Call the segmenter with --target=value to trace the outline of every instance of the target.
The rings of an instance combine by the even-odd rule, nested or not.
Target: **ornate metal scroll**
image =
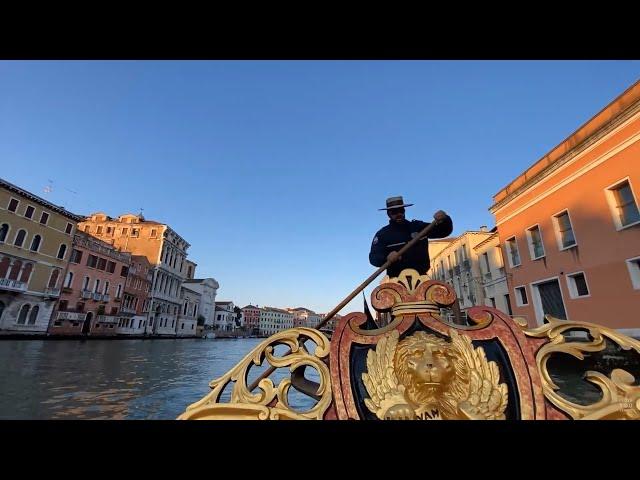
[[[244,419],[265,420],[288,419],[321,419],[332,401],[332,393],[329,370],[325,362],[329,352],[329,339],[318,330],[300,327],[279,332],[261,343],[230,371],[223,376],[210,382],[211,392],[199,401],[190,405],[177,419]],[[312,397],[318,401],[310,410],[302,412],[295,411],[289,405],[288,396],[294,374],[310,366],[319,373],[320,381]],[[250,392],[247,383],[248,373],[252,367],[261,365],[265,359],[272,366],[277,368],[288,367],[293,377],[283,379],[276,388],[271,378],[261,379],[255,392]],[[233,383],[230,402],[220,402],[220,395],[230,383]],[[292,350],[282,357],[275,356],[274,349],[278,345],[286,345]],[[304,344],[309,339],[317,345],[313,354],[308,352]]]

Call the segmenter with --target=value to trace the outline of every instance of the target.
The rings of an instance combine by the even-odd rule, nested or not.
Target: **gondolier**
[[[397,277],[403,269],[411,268],[423,275],[430,269],[430,262],[428,250],[428,238],[443,238],[451,234],[453,227],[452,219],[442,210],[438,210],[434,215],[435,224],[424,238],[419,241],[400,257],[397,252],[430,224],[419,220],[406,220],[405,215],[405,208],[414,205],[404,203],[402,195],[386,199],[386,207],[378,210],[386,210],[389,218],[389,224],[378,231],[373,239],[369,256],[370,264],[380,268],[386,261],[392,261],[391,265],[387,269],[387,274],[391,277]]]

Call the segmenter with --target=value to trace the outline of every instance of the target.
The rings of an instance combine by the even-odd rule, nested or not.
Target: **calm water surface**
[[[212,379],[221,376],[234,366],[263,339],[177,339],[158,340],[0,340],[0,390],[0,419],[175,419],[190,404],[200,399],[210,391],[208,384]],[[598,390],[576,377],[572,377],[567,382],[554,378],[563,389],[567,389],[573,400],[594,401],[599,397]],[[310,408],[316,402],[292,390],[289,400],[292,407],[300,411]],[[313,370],[308,377],[318,379]]]

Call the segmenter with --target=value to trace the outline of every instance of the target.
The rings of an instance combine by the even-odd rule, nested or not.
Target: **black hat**
[[[406,207],[414,205],[415,204],[404,204],[404,202],[402,196],[396,196],[394,197],[390,197],[386,199],[386,203],[387,207],[386,208],[378,209],[381,210],[386,210]]]

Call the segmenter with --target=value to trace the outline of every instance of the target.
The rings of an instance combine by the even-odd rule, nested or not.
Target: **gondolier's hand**
[[[401,256],[397,254],[399,253],[397,251],[393,251],[388,254],[387,259],[388,262],[393,263],[401,259]]]
[[[433,217],[437,222],[445,219],[447,215],[444,211],[440,210],[436,211],[438,212],[435,212]]]

